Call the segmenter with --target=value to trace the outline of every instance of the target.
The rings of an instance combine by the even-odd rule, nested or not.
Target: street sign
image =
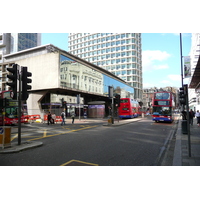
[[[4,133],[4,129],[2,128],[0,128],[0,134],[3,134]]]

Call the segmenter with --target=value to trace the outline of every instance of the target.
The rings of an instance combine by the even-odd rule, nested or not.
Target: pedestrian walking
[[[197,119],[197,125],[200,126],[200,115],[199,110],[197,110],[196,115],[195,115]]]
[[[72,124],[74,124],[75,114],[73,111],[71,114],[72,122]]]
[[[54,114],[52,114],[52,124],[55,124],[56,119],[56,115]]]
[[[52,121],[52,117],[50,111],[47,116],[47,121],[48,125],[52,123],[51,119]]]
[[[192,126],[193,124],[193,119],[195,116],[195,114],[192,109],[190,109],[189,114],[189,122]]]
[[[65,125],[65,114],[64,110],[61,114],[62,122],[61,121],[61,126],[64,125]]]

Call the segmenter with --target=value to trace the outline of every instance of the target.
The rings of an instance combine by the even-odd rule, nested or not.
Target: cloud
[[[172,83],[168,80],[162,80],[161,83],[166,84]]]
[[[179,81],[180,83],[181,79],[181,75],[173,74],[171,74],[166,77],[170,78],[168,79],[174,81]]]
[[[151,83],[145,82],[143,84],[143,88],[148,88],[156,86],[155,85]]]
[[[177,86],[181,85],[181,75],[173,74],[169,74],[171,75],[167,75],[166,79],[165,79],[159,82],[164,86],[164,85],[167,86],[172,86],[179,87]]]
[[[162,64],[162,61],[164,61],[168,59],[171,55],[166,52],[167,51],[153,50],[147,50],[142,52],[142,59],[143,71],[156,70],[169,68],[170,67],[166,64]],[[156,64],[159,62],[161,62],[161,64]]]
[[[148,78],[143,82],[143,86],[144,88],[155,87],[159,87],[157,88],[170,86],[175,87],[180,87],[181,83],[181,75],[175,74],[170,74],[168,75],[164,75],[164,77],[159,76],[156,82],[150,78],[149,80]]]
[[[153,68],[157,70],[158,69],[166,69],[170,67],[166,64],[163,65],[154,65]]]

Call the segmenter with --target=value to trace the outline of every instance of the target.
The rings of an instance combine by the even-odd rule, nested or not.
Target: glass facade
[[[11,33],[11,34],[10,38],[11,37],[10,41],[11,45],[10,44],[11,49],[11,53],[18,52],[16,51],[21,51],[26,49],[35,47],[41,45],[41,34],[39,33]]]
[[[36,47],[37,45],[37,33],[19,33],[18,36],[18,51],[24,50],[29,48]]]
[[[135,94],[134,98],[138,100],[142,100],[142,76],[141,41],[141,33],[69,33],[69,52],[75,55],[109,71],[120,78],[125,81],[135,89]]]
[[[60,57],[60,87],[65,88],[71,88],[98,94],[103,95],[107,95],[108,97],[108,86],[113,86],[114,90],[114,93],[116,93],[120,94],[122,98],[133,98],[134,94],[134,88],[126,84],[108,76],[105,74],[82,64],[69,58],[68,57],[61,54]]]

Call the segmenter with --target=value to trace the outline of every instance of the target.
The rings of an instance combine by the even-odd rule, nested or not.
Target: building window
[[[121,38],[125,38],[125,34],[121,34]]]
[[[121,43],[122,45],[125,44],[125,40],[121,40]]]
[[[119,45],[120,43],[120,41],[116,41],[116,45]]]
[[[110,54],[107,54],[106,57],[106,59],[109,59],[110,58]]]
[[[116,51],[119,51],[120,49],[120,47],[116,47]]]
[[[125,46],[121,46],[121,49],[122,51],[125,50]]]
[[[120,63],[120,59],[116,59],[116,63]]]
[[[115,51],[115,47],[113,47],[112,49],[111,47],[111,52],[114,52]]]
[[[108,47],[112,44],[109,42],[107,44],[106,42],[106,47]]]

